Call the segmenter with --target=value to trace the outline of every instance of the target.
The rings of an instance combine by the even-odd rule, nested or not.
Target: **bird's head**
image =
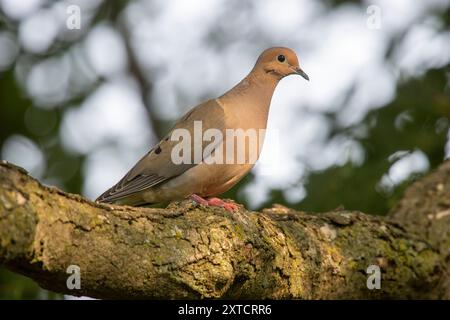
[[[255,70],[262,71],[269,75],[273,76],[279,79],[292,74],[296,74],[302,76],[304,79],[309,80],[308,75],[300,68],[299,63],[297,56],[294,51],[288,48],[282,47],[274,47],[266,50],[260,55],[255,65]]]

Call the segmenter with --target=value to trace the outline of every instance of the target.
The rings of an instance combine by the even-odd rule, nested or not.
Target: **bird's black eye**
[[[278,55],[277,60],[280,62],[284,62],[286,59],[284,55]]]

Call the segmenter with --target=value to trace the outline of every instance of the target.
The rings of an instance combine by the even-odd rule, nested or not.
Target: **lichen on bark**
[[[341,210],[319,214],[300,212],[281,206],[265,209],[261,212],[249,211],[242,207],[234,214],[218,208],[205,208],[186,201],[173,203],[164,209],[138,208],[100,204],[42,185],[19,168],[6,163],[0,164],[0,263],[17,272],[29,276],[43,287],[57,292],[101,298],[273,298],[277,299],[378,298],[449,298],[447,257],[450,249],[449,223],[450,219],[450,162],[445,162],[438,170],[413,185],[394,211],[386,218],[367,215],[360,212]],[[79,265],[81,273],[81,290],[71,290],[66,286],[67,268],[71,265]],[[367,286],[367,269],[372,264],[381,268],[381,289],[370,290]]]

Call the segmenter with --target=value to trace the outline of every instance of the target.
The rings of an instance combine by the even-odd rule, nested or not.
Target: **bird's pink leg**
[[[207,200],[195,194],[192,194],[189,198],[195,202],[199,204],[207,206],[209,205]]]
[[[226,202],[218,198],[212,197],[214,198],[205,199],[195,194],[194,194],[190,196],[192,200],[200,204],[207,206],[215,206],[222,207],[226,210],[230,212],[233,212],[238,210],[238,206],[234,203],[228,202]]]

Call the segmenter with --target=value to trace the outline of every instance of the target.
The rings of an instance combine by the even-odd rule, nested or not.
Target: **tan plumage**
[[[194,121],[202,121],[203,132],[211,128],[219,129],[225,138],[225,129],[265,129],[271,100],[275,87],[282,78],[291,74],[299,74],[308,80],[308,76],[300,69],[296,55],[290,48],[275,47],[265,50],[260,56],[251,72],[239,83],[226,93],[218,98],[207,101],[195,107],[179,120],[172,130],[115,185],[100,196],[96,201],[134,205],[150,204],[185,198],[194,194],[203,197],[210,197],[218,195],[228,190],[250,171],[254,164],[248,161],[252,156],[259,157],[259,150],[257,155],[250,154],[250,148],[245,143],[245,164],[206,164],[204,161],[200,163],[176,164],[171,160],[171,151],[179,141],[171,141],[171,134],[176,129],[187,129],[192,137],[194,133]],[[214,141],[214,147],[212,152],[204,155],[203,160],[217,152],[217,148],[224,148],[225,140]],[[203,141],[202,145],[204,149],[212,141]],[[191,151],[193,154],[194,143]],[[258,141],[259,145],[264,141]]]

